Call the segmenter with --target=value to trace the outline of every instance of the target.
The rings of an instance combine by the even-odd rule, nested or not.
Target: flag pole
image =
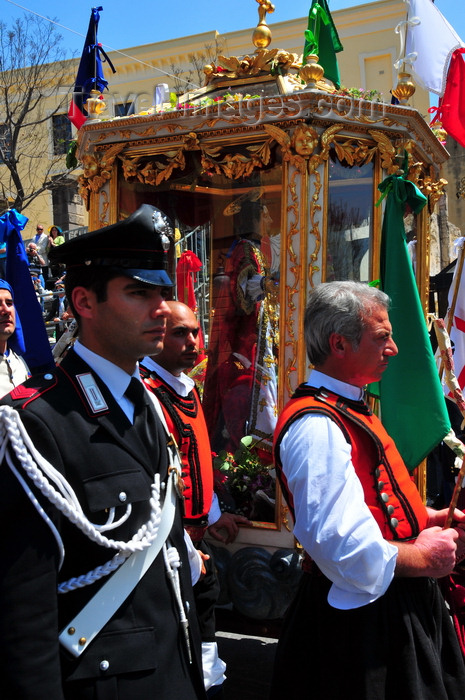
[[[455,312],[455,310],[460,282],[463,270],[464,263],[465,259],[465,238],[464,236],[460,250],[460,254],[458,258],[458,265],[455,277],[455,284],[452,301],[451,305],[447,312],[447,332],[450,334],[453,319]]]
[[[465,477],[465,453],[462,462],[461,467],[458,474],[451,500],[449,507],[448,513],[445,524],[443,529],[448,529],[451,525],[453,521],[454,517],[454,512],[457,505],[459,495],[462,488],[462,484]]]
[[[455,311],[460,284],[465,258],[465,238],[464,236],[460,249],[460,253],[457,259],[457,264],[456,273],[454,278],[455,282],[451,304],[446,313],[446,330],[448,335],[450,335]],[[439,378],[441,383],[444,371],[444,363],[442,359],[441,360],[439,371]]]
[[[442,367],[446,369],[446,382],[453,396],[455,402],[462,415],[465,419],[465,400],[456,376],[452,351],[449,334],[443,319],[435,319],[434,324],[439,349],[441,353],[442,361]],[[449,528],[452,523],[460,492],[462,488],[465,477],[465,447],[462,443],[451,430],[444,438],[444,442],[450,447],[457,456],[462,459],[449,507],[447,517],[444,525],[444,529]]]

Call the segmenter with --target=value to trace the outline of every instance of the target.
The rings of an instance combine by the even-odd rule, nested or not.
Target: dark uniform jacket
[[[90,571],[111,559],[116,551],[94,543],[71,523],[33,486],[33,492],[60,532],[65,548],[64,564],[58,572],[59,552],[50,528],[39,515],[4,460],[0,473],[0,523],[2,535],[0,567],[0,696],[5,700],[136,700],[164,700],[205,698],[200,666],[200,645],[190,580],[190,571],[183,539],[181,508],[177,511],[170,541],[178,548],[183,563],[180,569],[182,596],[189,610],[190,640],[193,663],[189,664],[175,599],[167,578],[161,553],[127,599],[79,659],[75,659],[59,648],[58,635],[105,581],[107,577],[81,589],[57,596],[57,584]],[[149,501],[154,472],[160,472],[162,481],[167,471],[166,439],[161,423],[152,460],[127,418],[99,378],[93,375],[107,406],[95,414],[81,387],[78,376],[91,373],[90,368],[71,350],[55,372],[31,379],[2,400],[17,410],[36,448],[71,484],[86,515],[93,524],[107,521],[108,509],[115,508],[115,519],[120,517],[130,502],[132,510],[128,521],[105,535],[115,540],[128,541],[150,515]],[[19,465],[17,469],[30,487],[30,482]]]

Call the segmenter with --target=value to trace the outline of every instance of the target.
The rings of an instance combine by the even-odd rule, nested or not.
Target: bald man
[[[194,382],[185,372],[195,366],[199,352],[199,323],[193,311],[182,302],[168,300],[167,304],[171,312],[167,322],[162,352],[154,357],[145,357],[140,364],[141,374],[147,387],[155,393],[163,408],[169,429],[175,437],[182,456],[185,490],[185,526],[195,545],[205,553],[209,553],[209,548],[203,540],[207,527],[210,534],[223,543],[232,542],[237,536],[240,524],[249,523],[245,517],[229,513],[221,513],[216,496],[213,491],[213,472],[210,442],[199,395]],[[218,582],[211,559],[207,576],[194,587],[201,629],[205,686],[209,696],[219,698],[220,687],[224,679],[225,664],[218,658],[216,647],[214,609],[219,592]]]

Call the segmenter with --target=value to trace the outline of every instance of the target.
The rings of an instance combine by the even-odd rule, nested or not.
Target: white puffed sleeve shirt
[[[352,609],[371,603],[385,593],[394,575],[398,549],[382,537],[381,531],[364,500],[363,488],[351,461],[351,447],[334,421],[323,415],[308,414],[296,420],[286,432],[279,447],[283,471],[294,499],[295,515],[295,536],[320,569],[333,582],[327,599],[330,605],[339,609]],[[313,369],[308,382],[309,386],[324,387],[330,391],[353,400],[361,400],[363,392],[360,388],[338,381]]]

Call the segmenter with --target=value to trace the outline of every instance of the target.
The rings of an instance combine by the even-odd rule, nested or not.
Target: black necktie
[[[142,382],[133,376],[125,392],[125,396],[134,404],[134,417],[133,426],[147,450],[149,455],[152,453],[156,440],[157,429],[156,431],[154,412],[150,404],[150,400]]]

